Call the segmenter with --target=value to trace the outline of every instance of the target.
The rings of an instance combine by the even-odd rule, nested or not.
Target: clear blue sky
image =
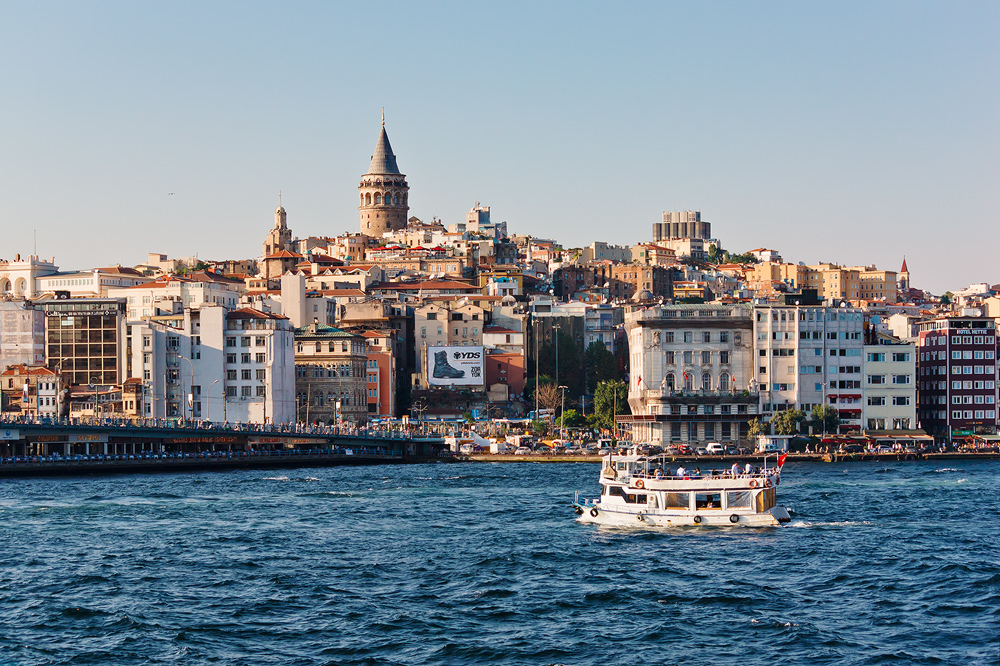
[[[916,285],[939,292],[979,281],[999,282],[1000,2],[898,2],[408,3],[4,2],[0,65],[4,93],[0,113],[0,193],[3,201],[0,258],[30,253],[35,229],[39,253],[68,268],[143,262],[148,251],[216,258],[257,256],[281,192],[295,235],[331,235],[358,230],[357,186],[375,145],[383,105],[392,144],[411,186],[411,215],[457,222],[478,199],[517,232],[559,238],[568,248],[599,240],[629,244],[649,239],[662,210],[699,209],[728,250],[774,247],[790,261],[868,263],[896,270],[905,254]]]

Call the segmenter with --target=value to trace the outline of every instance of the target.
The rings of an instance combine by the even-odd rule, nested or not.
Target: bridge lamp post
[[[189,394],[193,409],[193,386],[194,377],[193,362],[188,358],[178,353],[178,358],[185,360],[189,364],[191,393]],[[185,420],[187,417],[187,408],[188,396],[184,395],[183,377],[180,381],[182,393],[181,400],[182,398],[182,415]]]
[[[206,418],[209,422],[211,421],[210,414],[210,406],[211,396],[212,390],[217,383],[221,380],[217,379],[212,382],[209,389],[207,393],[206,412]],[[223,394],[223,403],[225,406],[225,399]]]

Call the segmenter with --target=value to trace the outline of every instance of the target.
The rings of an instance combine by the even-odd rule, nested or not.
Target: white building
[[[862,425],[863,318],[863,311],[853,308],[832,308],[813,306],[763,305],[756,307],[754,319],[756,382],[759,387],[763,413],[770,415],[789,409],[800,409],[807,412],[817,405],[828,404],[838,409],[842,430],[860,430]]]
[[[875,431],[915,429],[917,422],[916,345],[899,343],[893,344],[886,340],[886,344],[864,345],[864,380],[862,408],[862,421],[866,431]]]
[[[633,440],[661,444],[673,442],[693,444],[708,441],[736,441],[747,438],[749,421],[758,416],[758,395],[753,384],[753,325],[751,305],[670,305],[631,308],[625,315],[630,357],[629,400],[632,416],[624,420],[632,424]]]
[[[72,298],[85,297],[109,297],[110,291],[151,282],[154,278],[143,275],[133,268],[117,266],[70,272],[60,272],[35,277],[35,294],[53,294],[57,292],[68,292]]]
[[[45,315],[43,311],[34,307],[30,301],[0,301],[0,372],[13,365],[42,365],[45,361]]]
[[[294,361],[294,333],[287,318],[246,308],[227,312],[222,306],[205,306],[198,309],[186,308],[182,313],[129,324],[132,343],[131,375],[142,379],[143,387],[141,415],[149,417],[190,418],[214,421],[287,423],[295,420]]]
[[[21,255],[17,254],[12,261],[0,260],[0,296],[20,298],[35,298],[45,292],[35,283],[38,277],[49,275],[57,272],[58,268],[54,262],[54,257],[47,260],[41,260],[37,255],[32,255],[22,260]]]
[[[108,289],[110,297],[126,298],[127,318],[132,321],[178,312],[184,308],[198,308],[208,305],[221,306],[226,309],[235,309],[238,305],[240,296],[243,290],[243,282],[197,272],[193,277],[165,276],[133,286],[112,288]]]

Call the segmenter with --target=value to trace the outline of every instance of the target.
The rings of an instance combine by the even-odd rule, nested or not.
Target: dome
[[[505,306],[509,306],[516,305],[516,300],[513,295],[507,294],[501,300],[501,305]]]
[[[636,293],[633,297],[632,301],[638,302],[649,301],[654,299],[654,295],[648,290],[641,290]]]

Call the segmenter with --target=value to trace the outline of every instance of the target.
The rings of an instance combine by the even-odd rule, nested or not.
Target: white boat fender
[[[694,523],[699,525],[702,521],[702,517],[699,515],[695,515],[693,519]]]
[[[645,518],[645,517],[642,513],[638,513],[637,515],[637,519],[639,522],[643,522]]]
[[[736,523],[740,520],[739,515],[735,514],[732,514],[729,519],[731,523]]]
[[[580,507],[574,507],[575,513],[578,515],[582,515],[583,511],[584,510]]]
[[[753,489],[756,488],[757,488],[758,484],[756,480],[754,479],[749,482],[749,487]]]
[[[599,513],[598,509],[595,507],[590,510],[590,514],[592,517],[596,517],[600,514]]]

